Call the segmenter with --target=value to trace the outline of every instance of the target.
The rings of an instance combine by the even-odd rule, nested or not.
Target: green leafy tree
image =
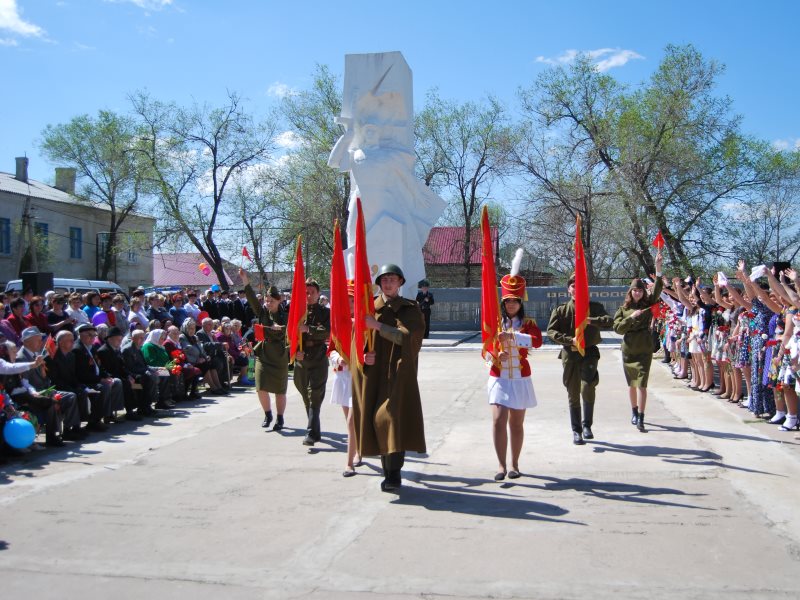
[[[114,263],[114,257],[119,251],[120,230],[127,217],[141,207],[144,199],[142,169],[134,149],[137,134],[136,125],[131,118],[110,111],[100,110],[96,117],[81,115],[64,124],[48,125],[42,132],[41,150],[49,160],[59,165],[76,169],[76,178],[81,185],[77,192],[78,199],[108,209],[108,240],[101,260],[100,279],[107,279]]]
[[[214,272],[223,289],[228,289],[218,236],[224,204],[228,201],[231,184],[249,168],[269,161],[274,147],[275,128],[271,120],[258,121],[246,111],[238,94],[229,93],[226,102],[217,107],[195,104],[187,108],[153,99],[147,93],[137,92],[130,97],[140,131],[136,146],[140,159],[146,163],[147,182],[157,191],[162,227],[190,241]]]
[[[473,285],[471,255],[482,205],[490,198],[493,184],[505,177],[511,169],[510,154],[515,142],[515,133],[504,108],[499,101],[491,97],[479,103],[469,102],[461,104],[440,98],[436,90],[428,94],[425,107],[416,116],[415,128],[418,176],[450,202],[444,219],[465,229],[463,250],[464,284],[467,288]]]

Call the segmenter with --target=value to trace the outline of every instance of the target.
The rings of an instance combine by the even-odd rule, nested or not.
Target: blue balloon
[[[216,284],[214,284],[211,286],[211,290],[214,292],[219,292],[221,288],[220,289],[220,285]]]
[[[36,435],[33,425],[27,420],[17,417],[7,422],[3,431],[4,437],[7,444],[13,448],[18,449],[23,449],[28,447],[34,442]]]

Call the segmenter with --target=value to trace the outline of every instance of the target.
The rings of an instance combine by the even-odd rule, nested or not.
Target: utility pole
[[[31,255],[31,271],[38,271],[38,261],[36,245],[36,241],[33,234],[33,228],[31,212],[31,199],[29,195],[25,200],[20,227],[18,249],[17,249],[16,272],[18,276],[21,272],[22,260],[25,250],[25,238],[27,234]]]

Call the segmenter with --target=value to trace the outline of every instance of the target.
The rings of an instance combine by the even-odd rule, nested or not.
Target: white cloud
[[[280,147],[289,150],[293,150],[299,147],[302,143],[302,139],[297,134],[292,131],[285,131],[276,136],[276,144]]]
[[[800,138],[793,139],[778,139],[772,142],[772,147],[779,151],[796,150],[800,150]]]
[[[597,70],[603,72],[615,67],[621,67],[631,60],[636,59],[644,59],[644,57],[633,50],[629,50],[618,48],[601,48],[599,49],[581,51],[574,49],[565,50],[561,55],[553,57],[537,56],[534,61],[541,63],[560,66],[570,64],[575,61],[579,54],[585,54],[588,58],[594,62]]]
[[[10,38],[0,38],[0,46],[17,46],[18,44],[19,43],[15,40]]]
[[[24,37],[43,37],[46,32],[40,27],[21,18],[17,5],[17,0],[0,0],[0,31],[4,31]],[[16,43],[10,44],[4,43],[4,45],[16,45]]]
[[[285,83],[279,82],[275,82],[271,84],[267,90],[267,95],[282,98],[292,95],[296,94],[296,90]]]

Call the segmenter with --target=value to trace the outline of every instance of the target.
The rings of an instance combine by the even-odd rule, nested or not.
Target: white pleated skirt
[[[508,379],[499,378],[490,376],[487,385],[489,404],[495,404],[518,410],[532,408],[537,406],[537,400],[531,377]]]
[[[347,407],[352,407],[352,380],[350,370],[343,370],[341,371],[333,371],[332,391],[331,392],[330,403],[336,405]]]

